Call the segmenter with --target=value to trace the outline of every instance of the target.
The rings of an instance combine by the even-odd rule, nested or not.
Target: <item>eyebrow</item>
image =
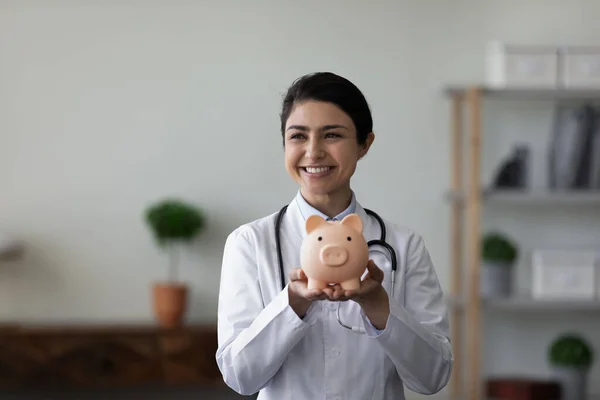
[[[348,128],[342,125],[332,124],[334,125],[325,125],[322,130],[328,130],[332,129],[341,128],[347,130],[348,130]],[[308,127],[301,125],[291,125],[285,130],[298,129],[296,130],[308,131],[309,129]]]

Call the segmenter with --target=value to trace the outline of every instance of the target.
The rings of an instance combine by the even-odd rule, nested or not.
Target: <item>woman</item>
[[[284,100],[281,118],[286,170],[299,186],[299,190],[283,215],[280,224],[281,256],[287,281],[282,284],[276,242],[276,213],[239,227],[228,238],[225,245],[219,294],[217,362],[227,385],[240,394],[250,395],[259,392],[258,399],[404,399],[403,386],[423,394],[435,394],[447,384],[452,371],[453,357],[449,340],[447,312],[438,279],[423,240],[417,233],[384,220],[387,233],[386,241],[395,249],[397,263],[393,295],[391,289],[391,256],[382,248],[370,247],[370,260],[359,289],[343,291],[339,285],[308,291],[306,278],[299,266],[299,251],[305,232],[305,220],[314,214],[330,219],[340,220],[350,213],[358,213],[364,222],[363,234],[367,240],[378,239],[381,231],[377,220],[367,214],[357,201],[350,183],[358,161],[366,155],[374,140],[370,110],[361,92],[348,80],[331,73],[316,73],[300,78],[290,87]]]

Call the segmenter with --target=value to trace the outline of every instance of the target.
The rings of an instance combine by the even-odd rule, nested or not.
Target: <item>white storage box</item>
[[[486,64],[486,85],[496,88],[545,88],[558,86],[558,49],[552,46],[518,45],[510,45],[497,42],[492,42],[487,45]]]
[[[533,253],[532,288],[532,297],[536,299],[562,299],[591,300],[595,299],[597,294],[596,269],[597,256],[595,252],[589,251],[538,250]]]
[[[561,49],[559,53],[559,80],[561,85],[568,88],[596,88],[600,87],[600,47],[578,47],[574,46]]]

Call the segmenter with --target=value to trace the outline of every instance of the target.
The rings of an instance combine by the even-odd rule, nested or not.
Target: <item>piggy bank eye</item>
[[[351,237],[349,235],[347,238],[348,241],[351,241]]]
[[[322,239],[322,238],[320,235],[318,238],[318,241],[321,241]]]

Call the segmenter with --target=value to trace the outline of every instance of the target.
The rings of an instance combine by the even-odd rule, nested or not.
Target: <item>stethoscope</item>
[[[364,208],[365,212],[376,219],[380,225],[381,235],[380,239],[374,239],[367,242],[368,247],[378,245],[387,249],[390,255],[391,263],[391,287],[390,289],[391,297],[393,297],[394,293],[395,271],[396,273],[397,265],[396,254],[392,246],[386,242],[386,231],[385,224],[379,215],[369,209]],[[288,207],[286,204],[279,212],[276,219],[275,232],[277,255],[280,273],[282,291],[286,285],[282,253],[280,239],[280,235],[281,221]],[[336,317],[339,324],[345,328],[358,333],[364,334],[365,332],[364,328],[356,326],[349,326],[343,323],[340,318],[340,306],[338,302]]]

